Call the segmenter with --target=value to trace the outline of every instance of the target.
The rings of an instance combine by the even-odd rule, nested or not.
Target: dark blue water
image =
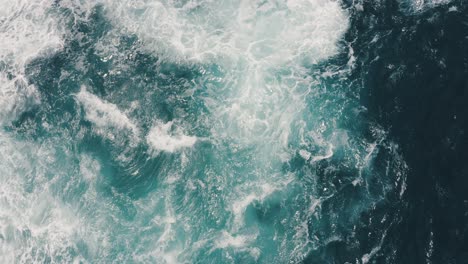
[[[414,13],[409,11],[393,1],[382,1],[380,6],[370,2],[364,5],[365,12],[359,13],[354,18],[355,31],[348,34],[350,39],[357,39],[354,45],[361,62],[355,73],[356,78],[362,78],[366,88],[362,98],[368,107],[373,119],[388,129],[389,135],[398,142],[409,166],[407,187],[402,206],[398,214],[398,224],[391,229],[393,234],[384,244],[386,253],[382,252],[382,261],[393,252],[397,252],[391,262],[404,263],[464,263],[468,260],[467,227],[468,196],[466,191],[467,181],[467,138],[465,134],[467,129],[468,45],[468,20],[467,5],[465,1],[455,1]],[[377,41],[371,42],[377,34],[379,37]]]
[[[4,7],[0,15],[0,261],[7,263],[467,263],[468,212],[466,146],[468,70],[468,4],[463,1],[334,1],[330,0],[266,1],[16,1],[0,1]]]

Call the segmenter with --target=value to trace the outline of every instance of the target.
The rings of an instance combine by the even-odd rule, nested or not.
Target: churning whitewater
[[[363,7],[358,1],[352,5],[333,0],[212,1],[206,0],[95,0],[0,0],[0,263],[345,263],[367,263],[373,261],[396,220],[394,208],[382,213],[378,206],[401,198],[405,191],[407,166],[396,143],[389,140],[387,130],[371,120],[360,98],[363,83],[351,77],[357,61],[350,41],[345,37],[350,28],[351,16]],[[362,231],[376,222],[371,231]]]

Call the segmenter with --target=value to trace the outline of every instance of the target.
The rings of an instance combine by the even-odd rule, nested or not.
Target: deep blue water
[[[468,99],[468,4],[464,1],[412,1],[408,0],[350,1],[317,0],[277,1],[74,1],[0,1],[0,117],[0,263],[468,263],[468,168],[467,157]]]
[[[467,3],[463,1],[454,1],[414,14],[403,11],[393,1],[385,1],[380,5],[368,4],[368,13],[360,15],[355,21],[357,30],[351,34],[359,39],[356,43],[362,59],[361,68],[355,73],[363,76],[366,91],[362,97],[374,119],[388,130],[391,137],[398,142],[409,167],[407,189],[403,206],[399,211],[399,223],[392,229],[394,234],[385,243],[386,252],[397,251],[394,262],[403,263],[465,263],[468,259],[467,220],[468,198],[466,190],[467,183],[467,138],[465,134],[467,127],[467,96],[468,50]],[[368,42],[376,32],[366,26],[372,19],[380,34],[387,35],[369,46]],[[396,66],[391,69],[384,66],[392,64]],[[373,59],[377,54],[380,59]]]

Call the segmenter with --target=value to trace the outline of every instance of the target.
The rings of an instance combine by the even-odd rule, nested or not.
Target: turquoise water
[[[361,85],[359,79],[350,78],[355,62],[352,49],[344,39],[349,23],[350,10],[331,0],[303,1],[68,1],[1,1],[7,11],[1,11],[0,40],[7,45],[0,52],[1,107],[0,154],[0,254],[3,262],[47,263],[289,263],[339,261],[344,247],[361,263],[367,263],[378,251],[393,221],[376,209],[383,204],[391,204],[405,192],[406,165],[396,144],[387,139],[387,132],[370,119],[360,99]],[[364,234],[357,229],[378,222],[372,232]],[[370,221],[362,215],[372,214]]]

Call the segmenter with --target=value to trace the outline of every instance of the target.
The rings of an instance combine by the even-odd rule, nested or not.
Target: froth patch
[[[113,131],[110,129],[115,129],[132,132],[134,136],[138,137],[139,131],[137,125],[119,109],[116,105],[101,99],[97,96],[87,91],[83,85],[80,91],[77,95],[76,93],[76,98],[82,105],[85,111],[85,119],[93,123],[100,133],[103,133],[112,138],[114,137]]]
[[[95,159],[88,155],[82,154],[80,157],[80,172],[84,179],[88,181],[95,179],[97,175],[98,175],[101,168],[99,161]]]
[[[66,169],[59,173],[61,170],[53,160],[54,152],[49,144],[39,145],[29,142],[19,141],[0,131],[0,244],[0,263],[13,263],[18,262],[23,263],[64,262],[75,263],[82,261],[81,253],[77,249],[76,242],[80,240],[82,244],[88,244],[88,238],[81,233],[85,229],[82,225],[82,220],[72,207],[62,202],[60,198],[49,193],[50,189],[54,184],[48,180],[46,175],[69,174],[72,170]],[[30,181],[34,182],[33,189],[28,186]],[[60,177],[56,177],[53,181]]]
[[[172,153],[179,150],[183,148],[188,148],[193,146],[196,142],[197,138],[193,136],[188,136],[182,133],[181,129],[174,128],[173,121],[166,123],[158,123],[152,127],[148,134],[146,138],[148,144],[153,151],[163,151]]]
[[[223,231],[220,238],[215,242],[215,248],[219,248],[223,249],[229,247],[237,248],[241,248],[245,247],[255,239],[257,235],[256,234],[250,235],[238,235],[234,236],[229,233],[225,231]]]
[[[39,104],[40,100],[40,96],[36,88],[32,85],[28,85],[26,78],[24,76],[20,75],[10,80],[5,74],[0,72],[0,123],[11,121],[11,120],[16,118],[20,113],[26,110],[32,106]]]
[[[101,1],[107,9],[109,18],[125,32],[137,35],[144,43],[145,48],[168,60],[185,61],[205,61],[217,58],[223,58],[229,61],[246,59],[254,63],[281,64],[288,61],[305,59],[311,62],[316,62],[336,53],[338,49],[336,43],[347,28],[348,24],[346,12],[342,9],[337,1],[323,0],[265,1],[202,1],[195,4],[191,1],[182,5],[164,1],[141,1],[137,3],[128,0],[123,4],[108,0]]]
[[[8,65],[18,71],[22,71],[22,69],[27,62],[44,52],[51,51],[55,51],[63,47],[62,33],[60,32],[57,19],[51,15],[50,9],[54,1],[37,1],[19,0],[17,1],[0,1],[2,8],[0,12],[0,38],[2,41],[2,46],[0,49],[0,61]]]
[[[32,59],[42,56],[50,54],[59,50],[63,47],[63,33],[59,25],[58,20],[50,11],[54,1],[47,0],[43,1],[15,0],[16,1],[0,0],[0,38],[1,42],[0,53],[0,63],[1,67],[0,78],[0,123],[16,118],[22,112],[26,110],[30,105],[38,102],[38,93],[33,85],[29,85],[25,73],[25,67]]]
[[[431,8],[436,6],[450,3],[453,0],[405,0],[410,2],[410,6],[415,10],[413,11],[422,11],[428,8]]]

